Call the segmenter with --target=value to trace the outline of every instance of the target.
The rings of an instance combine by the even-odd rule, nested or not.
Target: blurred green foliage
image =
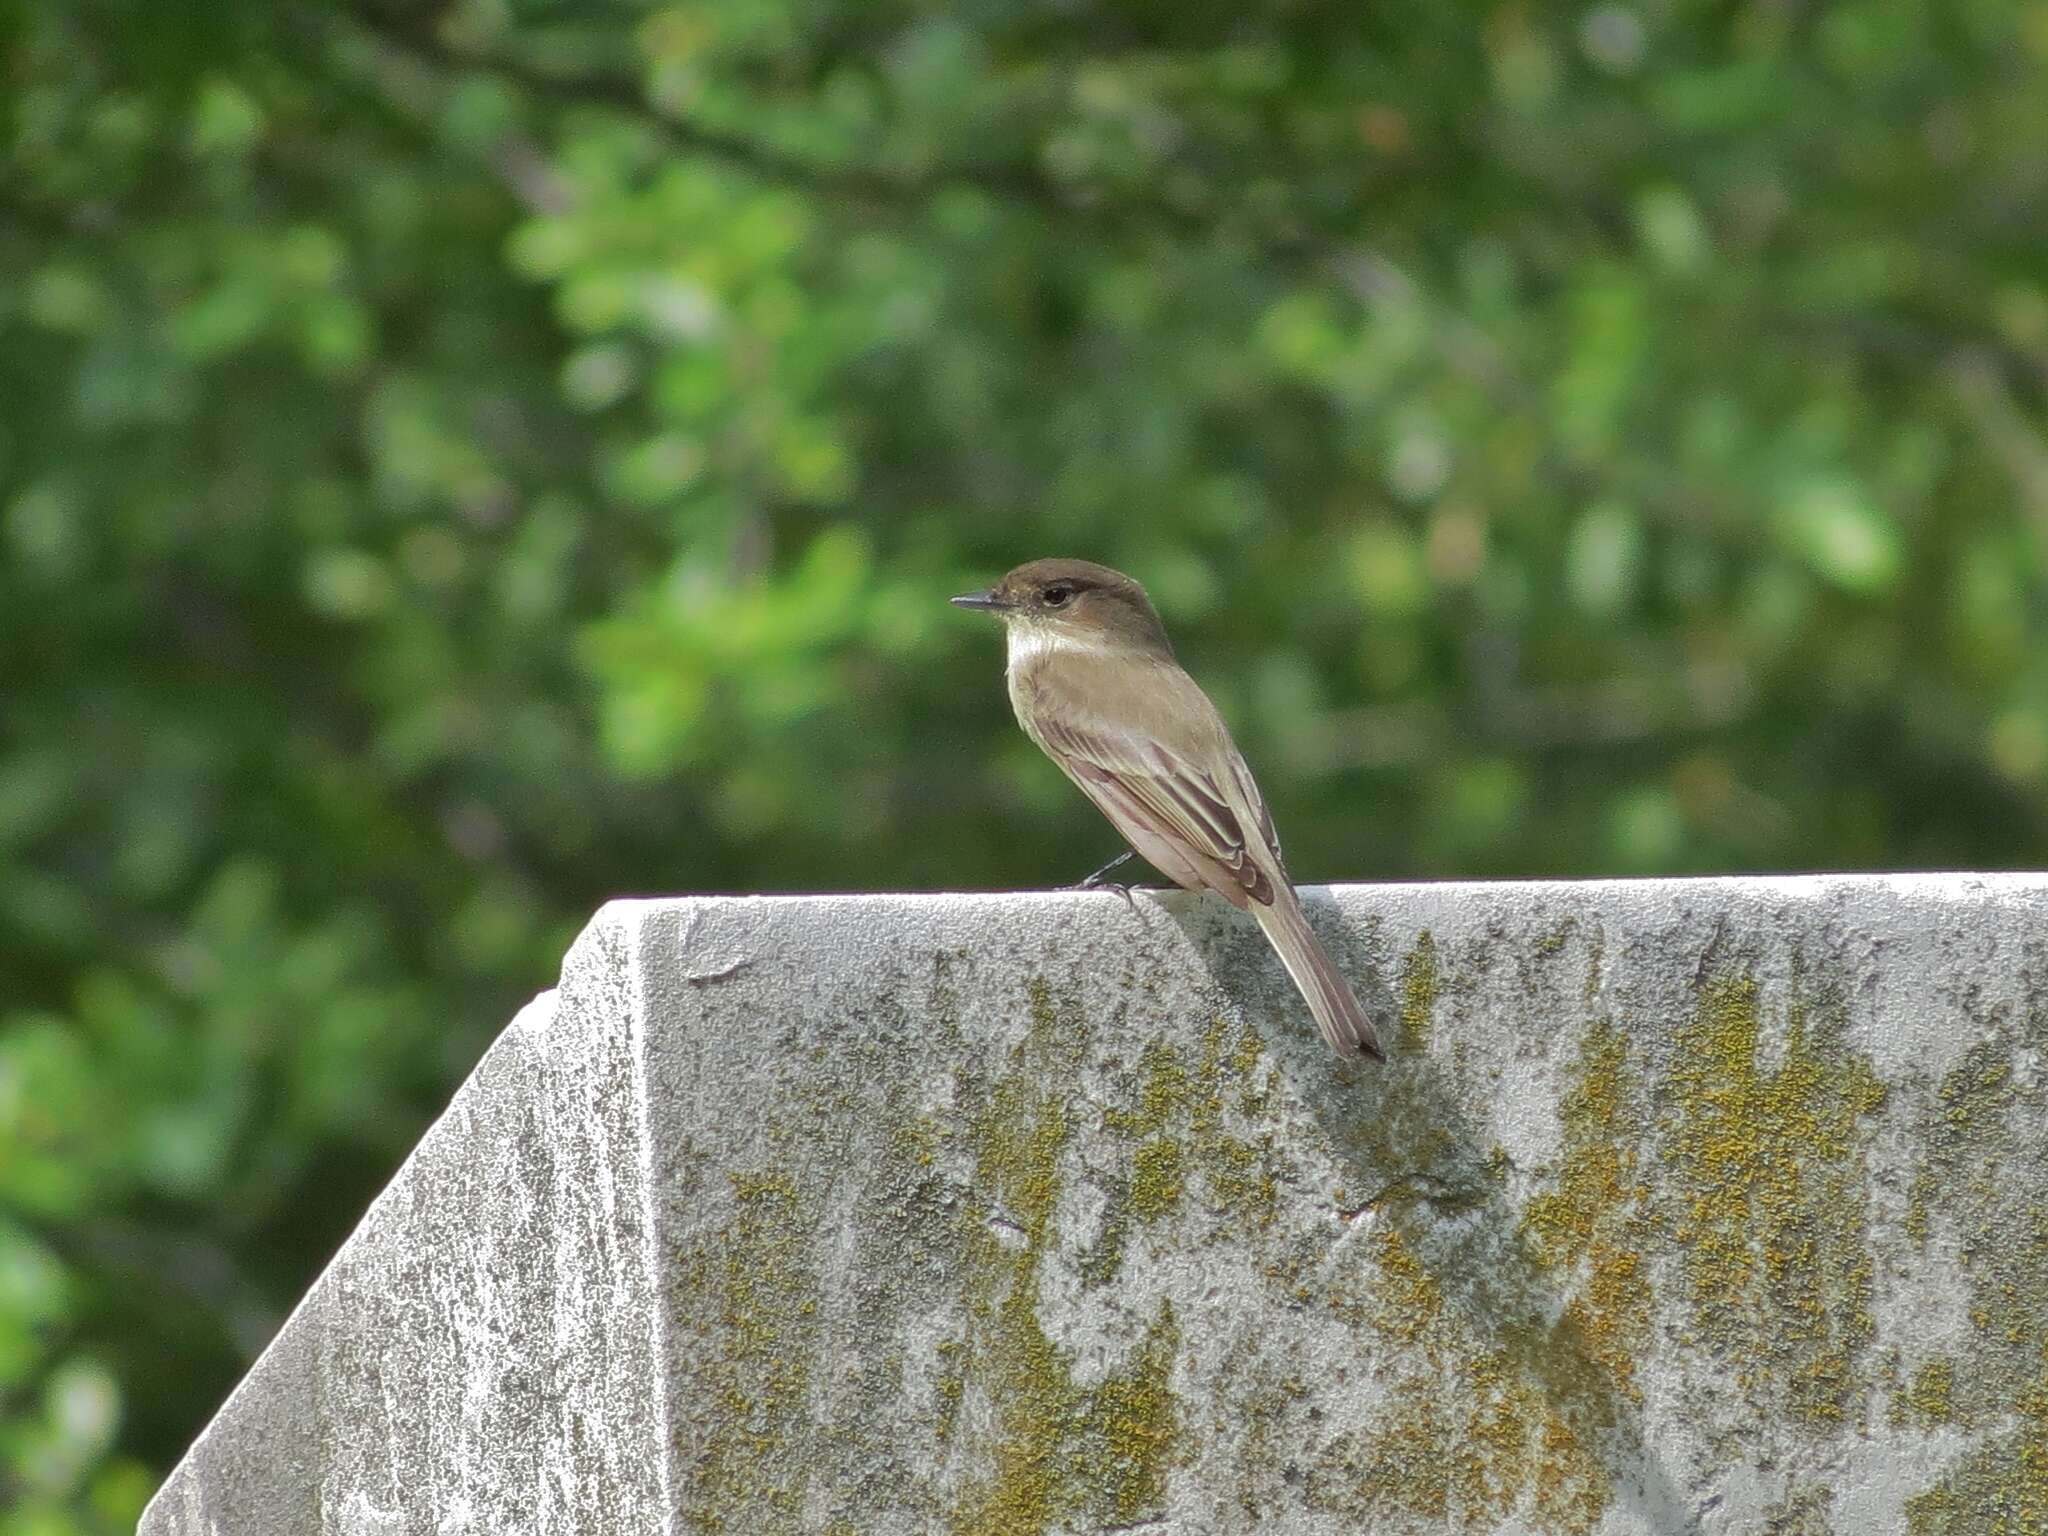
[[[994,632],[942,600],[1031,555],[1088,554],[1139,573],[1259,767],[1304,880],[2048,862],[2048,3],[1354,5],[719,0],[718,4],[36,4],[0,3],[0,1536],[120,1531],[440,1101],[598,902],[621,891],[1060,883],[1115,852],[1115,838],[1007,721]]]

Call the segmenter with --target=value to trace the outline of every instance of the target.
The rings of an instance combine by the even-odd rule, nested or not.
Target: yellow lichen
[[[1162,1300],[1144,1339],[1126,1368],[1109,1376],[1086,1396],[1077,1415],[1075,1457],[1087,1484],[1092,1514],[1112,1526],[1127,1526],[1160,1509],[1165,1498],[1165,1480],[1178,1432],[1178,1409],[1169,1381],[1180,1335],[1171,1302]]]
[[[1930,1171],[1924,1168],[1917,1171],[1909,1184],[1904,1229],[1915,1244],[1924,1249],[1929,1231],[1930,1203],[1935,1194],[1934,1180]]]
[[[1972,1044],[1945,1075],[1920,1125],[1923,1159],[1913,1183],[1927,1191],[1928,1222],[1953,1233],[1970,1290],[1971,1337],[1960,1352],[1920,1367],[1893,1412],[1910,1423],[1954,1423],[1984,1435],[1929,1488],[1907,1502],[1908,1529],[1916,1536],[1963,1532],[2010,1536],[2048,1530],[2048,1212],[2038,1171],[2038,1124],[2048,1093],[2011,1071],[2016,1041],[2001,1031]]]
[[[951,1525],[955,1532],[984,1536],[1031,1536],[1046,1529],[1056,1512],[1061,1469],[1057,1451],[1073,1394],[1067,1371],[1035,1315],[1040,1257],[1060,1187],[1059,1162],[1069,1127],[1062,1100],[1033,1088],[1021,1072],[998,1081],[973,1125],[976,1185],[992,1205],[991,1217],[968,1228],[969,1324],[966,1373],[986,1394],[994,1416],[989,1475],[965,1490]],[[1001,1223],[1013,1224],[1020,1235],[1014,1243],[999,1235]]]
[[[1457,1134],[1457,1110],[1401,1114],[1399,1145],[1367,1166],[1470,1169],[1469,1187],[1430,1176],[1408,1180],[1401,1200],[1383,1190],[1364,1241],[1371,1268],[1337,1270],[1313,1294],[1333,1315],[1353,1325],[1381,1358],[1375,1369],[1388,1383],[1385,1405],[1365,1430],[1336,1437],[1322,1448],[1307,1480],[1307,1502],[1364,1530],[1409,1520],[1447,1531],[1495,1529],[1503,1523],[1570,1536],[1597,1530],[1614,1496],[1608,1460],[1636,1434],[1627,1422],[1635,1358],[1648,1342],[1651,1303],[1643,1288],[1641,1250],[1653,1235],[1642,1149],[1646,1095],[1618,1029],[1604,1023],[1590,1031],[1567,1096],[1564,1156],[1555,1182],[1518,1218],[1504,1200],[1514,1169],[1498,1143],[1482,1150]],[[1424,934],[1404,962],[1402,1040],[1423,1042],[1447,984],[1440,947]]]
[[[1706,986],[1696,1018],[1678,1032],[1678,1053],[1665,1087],[1677,1106],[1668,1141],[1675,1238],[1695,1332],[1731,1361],[1735,1385],[1809,1424],[1835,1423],[1856,1412],[1868,1385],[1856,1366],[1875,1329],[1870,1310],[1872,1261],[1868,1247],[1860,1125],[1881,1106],[1885,1091],[1866,1061],[1836,1038],[1821,1039],[1805,1014],[1796,1008],[1777,1068],[1765,1065],[1755,986],[1747,980],[1718,980]]]
[[[1419,936],[1404,965],[1397,1051],[1404,1055],[1421,1055],[1428,1050],[1432,1032],[1432,1013],[1438,998],[1440,982],[1436,945],[1432,934],[1426,931]]]
[[[810,1340],[816,1329],[815,1280],[805,1260],[797,1186],[788,1172],[730,1174],[733,1216],[715,1232],[689,1246],[679,1258],[678,1279],[685,1294],[697,1298],[692,1314],[704,1328],[703,1346],[684,1355],[698,1379],[693,1396],[716,1405],[682,1470],[691,1495],[685,1502],[689,1528],[702,1532],[795,1532],[805,1483],[805,1462],[794,1444],[804,1428]]]
[[[1071,1514],[1148,1510],[1163,1496],[1165,1458],[1176,1418],[1168,1379],[1178,1338],[1169,1308],[1162,1311],[1127,1365],[1090,1390],[1075,1384],[1070,1359],[1046,1333],[1037,1315],[1040,1271],[1061,1189],[1061,1163],[1072,1125],[1061,1092],[1036,1085],[1071,1082],[1085,1036],[1040,983],[1031,992],[1033,1026],[1012,1071],[986,1089],[979,1108],[971,1113],[976,1186],[992,1206],[988,1219],[971,1218],[966,1238],[968,1334],[957,1346],[963,1392],[972,1386],[985,1397],[993,1422],[985,1447],[988,1472],[965,1485],[947,1523],[958,1536],[1038,1536]],[[1171,1096],[1162,1089],[1153,1096],[1158,1111]]]
[[[1377,1272],[1367,1305],[1375,1333],[1407,1346],[1411,1366],[1392,1383],[1386,1408],[1362,1434],[1334,1439],[1319,1455],[1308,1487],[1310,1507],[1346,1516],[1366,1530],[1395,1517],[1419,1519],[1438,1529],[1492,1528],[1514,1513],[1535,1529],[1579,1536],[1596,1528],[1607,1507],[1608,1479],[1593,1445],[1570,1420],[1564,1404],[1508,1350],[1485,1347],[1462,1316],[1447,1306],[1441,1285],[1422,1263],[1412,1243],[1389,1223],[1376,1227],[1368,1245]]]
[[[1240,1085],[1238,1112],[1248,1119],[1257,1119],[1265,1115],[1270,1099],[1270,1076],[1259,1071],[1265,1059],[1263,1043],[1256,1029],[1248,1023],[1240,1027],[1237,1043],[1231,1054],[1230,1062]]]
[[[1917,1370],[1893,1403],[1892,1418],[1894,1423],[1931,1427],[1952,1422],[1955,1415],[1954,1392],[1954,1366],[1946,1360],[1934,1360],[1924,1364]]]
[[[1652,1300],[1639,1255],[1650,1230],[1645,1208],[1649,1190],[1639,1174],[1637,1148],[1642,1131],[1639,1091],[1629,1062],[1626,1039],[1604,1019],[1587,1028],[1561,1107],[1563,1149],[1559,1172],[1551,1187],[1529,1199],[1522,1220],[1538,1257],[1555,1270],[1576,1276],[1582,1288],[1567,1302],[1567,1319],[1619,1391],[1634,1401],[1642,1400],[1634,1366],[1650,1335]]]
[[[1763,1511],[1758,1529],[1772,1536],[1836,1536],[1836,1527],[1829,1516],[1834,1499],[1834,1489],[1824,1484],[1795,1484],[1774,1506]]]
[[[1392,1338],[1412,1341],[1420,1338],[1441,1315],[1444,1300],[1441,1285],[1422,1263],[1413,1247],[1391,1222],[1376,1225],[1369,1238],[1370,1253],[1381,1274],[1378,1292],[1382,1329]]]
[[[1264,1059],[1254,1031],[1241,1031],[1233,1046],[1225,1020],[1218,1018],[1205,1027],[1193,1065],[1180,1048],[1158,1037],[1147,1043],[1140,1059],[1134,1091],[1126,1104],[1103,1111],[1103,1126],[1133,1144],[1130,1176],[1112,1187],[1104,1234],[1120,1234],[1126,1220],[1157,1221],[1180,1208],[1191,1173],[1199,1176],[1200,1191],[1210,1208],[1261,1227],[1271,1223],[1278,1201],[1276,1154],[1270,1134],[1248,1139],[1230,1128],[1231,1113],[1245,1114],[1248,1102],[1262,1109],[1269,1087],[1260,1068]]]
[[[1947,1536],[1951,1533],[1981,1533],[1985,1536],[2031,1536],[2048,1529],[2048,1379],[2036,1379],[2014,1405],[2020,1424],[2015,1435],[1975,1450],[1937,1486],[1908,1500],[1905,1507],[1910,1536]]]
[[[938,1444],[945,1445],[952,1437],[965,1384],[960,1365],[961,1344],[955,1340],[943,1340],[937,1347],[939,1365],[934,1384],[934,1430]]]
[[[1142,1220],[1151,1220],[1166,1215],[1178,1205],[1183,1192],[1183,1153],[1179,1143],[1163,1136],[1142,1143],[1133,1154],[1133,1169],[1129,1189],[1131,1212]]]

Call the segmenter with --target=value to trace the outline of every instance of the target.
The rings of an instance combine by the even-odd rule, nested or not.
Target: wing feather
[[[1008,683],[1019,720],[1029,734],[1147,859],[1184,887],[1214,889],[1239,908],[1249,907],[1337,1054],[1381,1056],[1372,1022],[1316,937],[1286,876],[1269,809],[1213,704],[1170,658],[1101,657],[1052,646],[1020,659],[1014,644]]]
[[[1145,731],[1068,708],[1035,711],[1034,732],[1046,749],[1127,833],[1141,832],[1199,858],[1192,861],[1207,883],[1240,904],[1245,897],[1268,906],[1274,899],[1272,878],[1259,855],[1271,842],[1256,850],[1226,789],[1216,778]],[[1263,823],[1270,823],[1254,787],[1244,796],[1251,775],[1234,760],[1229,765],[1241,794]]]

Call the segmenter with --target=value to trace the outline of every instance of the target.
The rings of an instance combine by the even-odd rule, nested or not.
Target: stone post
[[[1248,918],[1181,893],[876,896],[616,902],[595,919],[549,992],[516,1017],[148,1509],[145,1536],[439,1536],[443,1533],[1038,1536],[1042,1533],[1896,1533],[2048,1531],[2048,876],[1909,876],[1354,887],[1306,891],[1311,919],[1385,1025],[1389,1065],[1336,1061]]]

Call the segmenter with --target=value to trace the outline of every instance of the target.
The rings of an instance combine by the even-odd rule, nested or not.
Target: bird
[[[997,616],[1007,632],[1007,689],[1019,725],[1144,858],[1184,889],[1216,892],[1255,918],[1336,1054],[1384,1059],[1372,1021],[1312,931],[1287,874],[1268,805],[1219,711],[1177,660],[1162,622],[1140,582],[1116,570],[1085,560],[1048,557],[1017,566],[988,589],[952,597],[951,603]],[[1082,883],[1089,886],[1132,855],[1128,852]]]

